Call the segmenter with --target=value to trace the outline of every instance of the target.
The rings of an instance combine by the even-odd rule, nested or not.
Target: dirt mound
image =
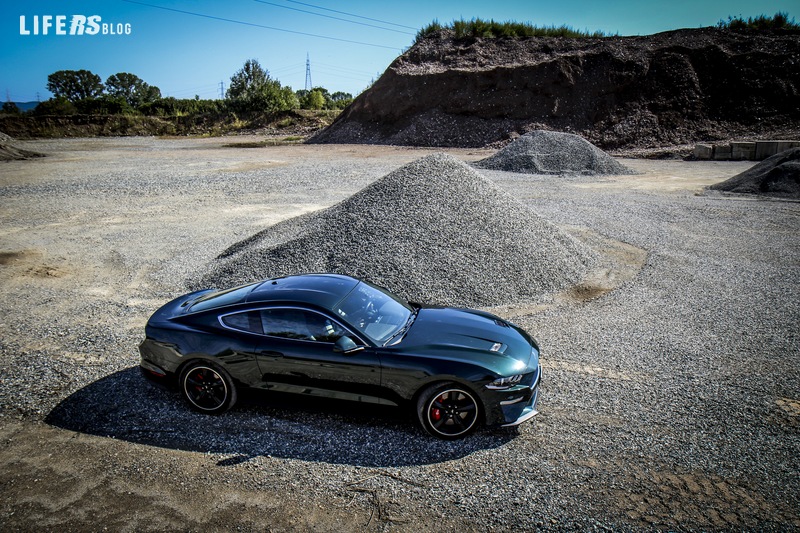
[[[535,130],[518,138],[495,154],[474,164],[479,168],[536,174],[564,174],[611,175],[630,174],[632,171],[598,148],[581,137],[572,134],[539,130]]]
[[[327,209],[282,222],[232,246],[209,265],[196,282],[189,282],[193,287],[226,286],[281,275],[306,272],[334,272],[356,276],[386,287],[412,300],[450,305],[487,306],[524,300],[529,301],[578,282],[595,259],[593,253],[582,244],[539,216],[464,163],[447,154],[433,154],[406,165],[378,180],[346,200]]]
[[[475,147],[508,140],[511,134],[543,129],[576,133],[603,149],[648,148],[717,139],[750,138],[761,135],[797,137],[800,130],[800,108],[796,104],[796,88],[800,86],[800,69],[791,67],[800,55],[800,35],[796,32],[741,32],[711,28],[672,31],[648,36],[589,38],[532,37],[528,38],[456,39],[446,31],[419,41],[391,64],[376,83],[357,98],[330,127],[317,134],[310,142]]]
[[[13,139],[0,131],[0,161],[4,161],[21,160],[44,156],[44,154],[19,148],[13,145]]]
[[[725,181],[710,186],[709,189],[738,193],[756,194],[779,197],[800,199],[800,148],[793,148],[770,157],[747,170]]]

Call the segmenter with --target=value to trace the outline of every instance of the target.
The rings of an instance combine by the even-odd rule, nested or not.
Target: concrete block
[[[756,142],[731,142],[731,160],[754,160],[756,155]]]
[[[700,160],[708,160],[712,159],[713,155],[713,145],[707,144],[697,144],[694,149],[694,158]]]
[[[800,142],[797,141],[779,140],[775,142],[777,142],[777,149],[776,154],[795,147],[800,146]]]
[[[779,141],[756,141],[756,160],[762,160],[767,158],[778,153],[778,147]]]
[[[714,160],[731,160],[731,144],[726,144],[724,145],[714,145],[714,149],[713,156]]]

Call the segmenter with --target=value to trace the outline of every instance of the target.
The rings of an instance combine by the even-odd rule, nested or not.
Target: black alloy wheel
[[[426,431],[437,438],[449,440],[456,439],[466,436],[477,427],[480,409],[478,403],[472,393],[454,384],[444,384],[430,388],[420,395],[417,405],[417,411],[420,422]]]
[[[226,411],[235,404],[237,395],[235,387],[231,378],[225,371],[215,365],[205,362],[195,362],[188,365],[183,371],[180,378],[181,391],[191,407],[197,411],[209,414],[218,414]]]

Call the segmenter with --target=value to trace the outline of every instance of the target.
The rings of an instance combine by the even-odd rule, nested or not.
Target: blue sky
[[[568,25],[578,29],[598,30],[623,35],[644,35],[677,28],[709,26],[730,15],[754,16],[787,11],[791,17],[800,17],[800,0],[605,0],[494,0],[415,0],[384,3],[364,0],[124,0],[4,2],[0,8],[0,86],[3,101],[34,101],[52,96],[46,89],[47,75],[58,70],[91,70],[103,79],[118,72],[129,72],[160,88],[163,95],[181,98],[218,98],[221,81],[226,89],[231,76],[250,58],[256,58],[278,81],[297,90],[305,87],[306,55],[310,56],[312,83],[330,90],[358,94],[413,42],[415,30],[437,19],[443,23],[464,17],[529,22],[539,25]],[[56,35],[55,22],[44,35],[43,16],[66,15],[64,31],[68,33],[73,15],[99,16],[96,35]],[[102,24],[108,24],[109,34],[102,34]],[[33,25],[38,17],[38,35]],[[130,24],[130,33],[125,33],[125,24]],[[121,24],[122,34],[115,34]]]

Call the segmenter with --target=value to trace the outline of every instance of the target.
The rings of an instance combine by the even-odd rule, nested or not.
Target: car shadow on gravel
[[[233,457],[219,460],[219,466],[231,466],[258,456],[265,456],[361,466],[404,466],[437,463],[459,458],[480,450],[497,448],[511,441],[517,434],[516,429],[484,429],[465,439],[449,442],[430,437],[416,426],[412,417],[403,409],[364,405],[353,402],[335,402],[325,399],[289,397],[263,393],[245,393],[235,408],[219,417],[192,412],[178,393],[153,385],[144,378],[136,366],[107,376],[77,391],[59,403],[45,418],[48,424],[64,429],[141,444],[188,451],[229,454]]]

